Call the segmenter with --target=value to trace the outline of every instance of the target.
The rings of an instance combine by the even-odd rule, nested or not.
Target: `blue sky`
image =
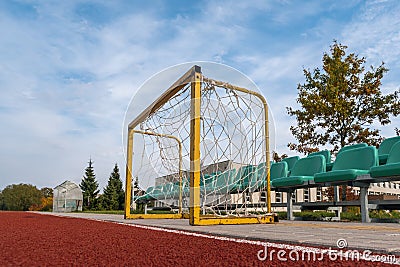
[[[384,61],[390,70],[383,81],[382,90],[389,93],[400,87],[400,2],[396,0],[296,1],[287,0],[277,1],[198,1],[194,4],[184,1],[0,1],[0,189],[11,183],[30,183],[42,187],[54,187],[67,179],[80,183],[88,158],[92,157],[100,187],[104,187],[115,162],[119,164],[123,178],[125,165],[122,140],[122,127],[125,112],[131,98],[146,79],[167,67],[189,61],[214,61],[234,67],[254,80],[269,101],[275,120],[277,135],[277,152],[295,154],[288,151],[286,145],[293,140],[288,128],[295,122],[286,113],[286,106],[296,106],[297,84],[303,82],[302,69],[320,67],[322,56],[334,39],[349,46],[349,50],[367,58],[367,65],[377,65]],[[392,125],[382,128],[382,136],[394,136],[394,127],[400,125],[400,119],[393,119]]]

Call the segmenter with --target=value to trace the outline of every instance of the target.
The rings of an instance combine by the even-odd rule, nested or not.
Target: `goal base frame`
[[[230,225],[251,224],[273,224],[277,222],[276,215],[272,214],[266,214],[266,215],[254,217],[232,217],[224,218],[210,217],[206,217],[200,216],[199,220],[195,220],[193,224],[190,225],[194,225],[197,226],[218,225]]]
[[[184,219],[184,214],[126,214],[125,219]]]

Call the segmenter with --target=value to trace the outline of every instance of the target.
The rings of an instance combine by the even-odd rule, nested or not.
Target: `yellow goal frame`
[[[206,225],[229,224],[246,224],[275,223],[275,215],[271,212],[270,175],[269,170],[270,168],[268,106],[265,98],[260,93],[249,90],[245,88],[235,86],[227,83],[206,78],[202,74],[200,66],[195,65],[190,69],[144,111],[137,116],[128,126],[126,181],[125,214],[125,219],[154,218],[175,219],[187,217],[180,212],[179,214],[130,214],[132,182],[133,134],[136,132],[135,127],[145,120],[149,116],[155,112],[178,92],[190,83],[191,87],[190,149],[190,190],[189,221],[190,225]],[[235,216],[219,218],[201,215],[200,206],[200,156],[201,96],[202,84],[203,80],[208,81],[231,90],[250,94],[260,99],[263,104],[264,109],[265,141],[265,146],[267,175],[266,179],[267,189],[267,214],[259,216],[245,216],[241,217]]]

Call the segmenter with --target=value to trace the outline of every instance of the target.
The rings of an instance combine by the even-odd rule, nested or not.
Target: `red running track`
[[[367,261],[351,261],[341,260],[332,261],[326,254],[322,260],[308,261],[291,261],[285,254],[288,261],[279,261],[277,257],[260,261],[257,255],[260,250],[265,250],[264,246],[246,243],[228,241],[149,229],[109,222],[104,222],[82,219],[61,217],[25,212],[0,212],[0,266],[209,266],[349,266],[385,266],[389,264]],[[259,256],[264,256],[262,252]]]

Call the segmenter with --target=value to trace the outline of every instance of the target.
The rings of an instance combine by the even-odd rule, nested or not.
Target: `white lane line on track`
[[[295,250],[299,251],[310,252],[312,251],[318,254],[324,253],[323,254],[327,255],[329,249],[323,249],[312,247],[305,246],[284,244],[268,242],[259,241],[228,237],[218,236],[193,232],[172,229],[168,229],[159,227],[142,225],[138,224],[129,224],[118,222],[110,222],[113,223],[139,228],[150,230],[165,232],[172,233],[189,236],[199,237],[217,240],[248,244],[262,246],[271,248],[291,250]],[[364,258],[361,251],[360,259],[368,261],[370,260]],[[395,263],[391,262],[393,264],[399,265],[399,258]],[[331,248],[334,250],[337,248]],[[100,219],[96,221],[101,221]]]

